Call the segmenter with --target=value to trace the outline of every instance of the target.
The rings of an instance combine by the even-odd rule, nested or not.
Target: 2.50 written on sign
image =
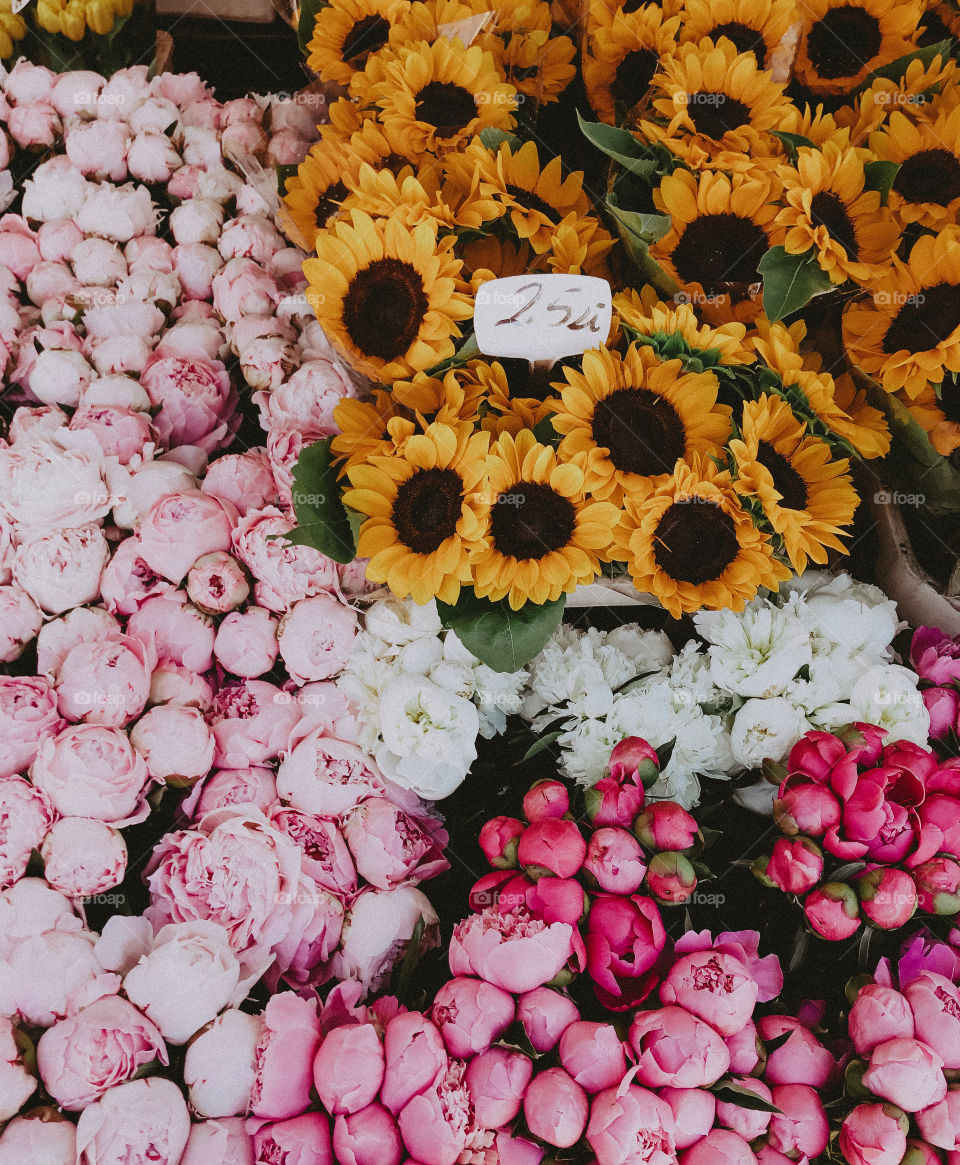
[[[607,280],[585,276],[547,274],[514,276],[490,281],[482,285],[476,292],[474,326],[478,347],[484,355],[523,358],[533,361],[552,360],[602,345],[607,339],[611,322],[611,291]]]

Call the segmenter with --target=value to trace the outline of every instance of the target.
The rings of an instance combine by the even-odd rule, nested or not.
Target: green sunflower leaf
[[[300,11],[298,23],[298,42],[300,51],[307,56],[309,42],[312,39],[316,18],[321,9],[326,6],[327,0],[301,0]]]
[[[889,160],[877,160],[867,163],[864,167],[865,185],[867,189],[878,191],[881,195],[881,204],[886,205],[889,194],[900,168],[900,164]]]
[[[649,255],[649,245],[663,237],[670,230],[671,218],[667,215],[624,209],[620,204],[618,195],[615,189],[607,196],[606,207],[615,224],[617,231],[633,262],[645,282],[651,283],[665,299],[679,292],[679,284]]]
[[[711,1089],[717,1101],[733,1104],[744,1109],[767,1112],[774,1114],[782,1114],[781,1110],[745,1087],[728,1080],[722,1081]]]
[[[586,122],[578,111],[577,116],[580,129],[589,142],[632,174],[648,180],[654,177],[657,171],[658,161],[628,130],[600,123]]]
[[[297,527],[284,537],[293,544],[312,546],[338,563],[347,564],[356,557],[356,544],[349,514],[341,499],[341,491],[330,453],[330,437],[303,448],[293,471],[292,499],[297,522]]]
[[[502,144],[506,142],[509,146],[512,153],[516,153],[523,144],[522,139],[518,136],[496,127],[487,127],[479,133],[480,140],[484,147],[493,153],[497,152]]]
[[[518,610],[511,610],[506,601],[494,602],[478,598],[473,592],[464,590],[455,606],[437,601],[437,607],[443,626],[455,632],[465,647],[494,671],[509,672],[518,670],[538,654],[560,623],[565,605],[566,597],[540,605],[528,602]]]
[[[814,144],[812,140],[802,135],[783,131],[771,131],[773,136],[780,140],[786,148],[792,163],[796,161],[798,148],[803,147],[813,147]]]
[[[789,254],[782,245],[768,249],[758,265],[758,271],[763,277],[763,305],[768,318],[774,323],[803,308],[813,298],[832,290],[833,284],[817,263],[816,254],[813,248],[799,255]]]

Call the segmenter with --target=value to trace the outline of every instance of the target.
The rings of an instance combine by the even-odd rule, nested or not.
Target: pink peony
[[[681,1165],[756,1165],[757,1158],[747,1142],[738,1132],[720,1128],[712,1130],[701,1140],[682,1154],[680,1158]]]
[[[596,1157],[597,1165],[673,1165],[675,1160],[674,1117],[669,1105],[650,1090],[630,1084],[625,1087],[607,1089],[594,1097],[585,1136]]]
[[[128,1001],[116,995],[109,995],[92,1003],[69,1018],[61,1020],[44,1032],[37,1046],[37,1064],[46,1089],[60,1106],[70,1111],[81,1111],[111,1088],[131,1079],[139,1069],[155,1060],[167,1064],[166,1048],[159,1029]]]
[[[212,711],[208,720],[216,743],[215,762],[218,767],[239,768],[262,765],[278,756],[288,748],[291,735],[300,718],[300,710],[296,701],[276,686],[265,681],[253,679],[222,687],[215,697]]]
[[[145,764],[130,744],[126,734],[114,728],[91,724],[70,726],[44,743],[30,772],[34,786],[45,794],[57,811],[65,816],[90,817],[115,825],[119,825],[142,819],[146,814],[143,797],[150,780]]]
[[[776,1085],[772,1090],[773,1103],[781,1112],[772,1115],[767,1134],[768,1143],[777,1150],[794,1159],[805,1157],[815,1159],[826,1149],[829,1139],[829,1122],[817,1092],[810,1085],[800,1084]]]
[[[264,1027],[256,1049],[256,1071],[250,1099],[250,1107],[254,1115],[274,1120],[286,1119],[297,1115],[309,1108],[314,1060],[320,1045],[321,1036],[316,1004],[300,998],[291,992],[283,992],[270,998],[263,1013]]]
[[[58,706],[62,715],[72,722],[119,728],[128,724],[143,711],[150,693],[150,680],[156,657],[151,648],[133,636],[111,635],[94,642],[84,641],[71,648],[60,665],[57,677]]]
[[[624,1010],[637,1004],[645,998],[656,982],[651,971],[667,939],[658,908],[651,898],[635,894],[627,898],[618,895],[598,894],[593,898],[586,937],[587,969],[604,1004],[615,1010]]]
[[[431,1020],[417,1012],[403,1012],[389,1019],[384,1032],[384,1046],[385,1066],[380,1098],[388,1110],[395,1115],[415,1096],[436,1086],[447,1070],[448,1058],[440,1032]]]
[[[768,1015],[759,1020],[758,1029],[762,1040],[773,1041],[791,1031],[789,1038],[768,1054],[764,1078],[772,1085],[802,1083],[817,1088],[824,1087],[836,1069],[836,1062],[829,1050],[825,1048],[809,1029],[792,1016]]]
[[[772,1115],[769,1111],[752,1110],[732,1102],[717,1101],[717,1123],[736,1132],[747,1141],[754,1141],[766,1132]],[[732,1082],[740,1088],[753,1093],[768,1104],[772,1104],[772,1094],[770,1088],[761,1081],[749,1076],[733,1077]]]
[[[282,536],[293,530],[293,525],[278,508],[269,506],[261,510],[252,510],[237,522],[233,535],[234,554],[247,566],[255,580],[254,592],[257,603],[275,612],[284,613],[300,599],[335,591],[338,581],[337,564],[312,547],[289,544]]]
[[[42,627],[44,622],[42,613],[24,589],[17,585],[0,585],[0,662],[9,663],[19,659],[30,642],[36,638]]]
[[[206,1028],[191,1040],[187,1048],[183,1069],[183,1079],[188,1088],[191,1107],[202,1117],[229,1117],[248,1113],[256,1072],[256,1050],[264,1028],[264,1018],[231,1008],[224,1011]],[[225,1063],[230,1065],[230,1071],[223,1070]]]
[[[345,815],[355,806],[371,796],[382,796],[385,791],[383,780],[373,762],[356,746],[324,735],[321,728],[308,734],[288,753],[278,769],[277,782],[279,796],[300,811],[334,817]]]
[[[758,997],[759,986],[739,960],[730,955],[714,951],[706,951],[682,956],[674,963],[660,989],[661,1002],[668,1005],[675,1004],[707,1021],[721,1036],[731,1036],[741,1029],[751,1017]]]
[[[627,1070],[624,1044],[612,1024],[583,1021],[576,1021],[565,1029],[559,1041],[559,1055],[562,1066],[588,1093],[592,1094],[619,1084]]]
[[[586,855],[587,845],[576,823],[568,819],[549,817],[533,823],[526,829],[520,839],[518,849],[518,860],[532,878],[536,878],[552,874],[561,878],[571,878],[579,871]]]
[[[864,1086],[876,1095],[893,1103],[908,1112],[916,1112],[944,1100],[947,1088],[942,1059],[923,1042],[909,1037],[896,1037],[879,1044],[872,1050],[868,1066],[862,1077]]]
[[[243,803],[252,805],[267,814],[276,801],[276,784],[273,772],[269,768],[250,767],[238,769],[222,769],[212,773],[194,786],[189,797],[184,801],[181,808],[184,816],[200,820],[204,815],[212,810]],[[277,826],[296,840],[294,833],[284,823]]]
[[[212,765],[215,745],[213,737],[199,709],[166,704],[155,707],[147,711],[130,730],[130,741],[143,758],[150,776],[155,780],[177,786],[191,784],[207,774]]]
[[[960,991],[950,979],[933,971],[924,970],[904,986],[903,1007],[913,1016],[909,1031],[895,1034],[914,1035],[944,1060],[944,1069],[955,1070],[960,1067]]]
[[[253,1140],[244,1128],[243,1121],[238,1118],[226,1118],[217,1120],[209,1120],[192,1124],[188,1141],[179,1165],[255,1165]]]
[[[285,1121],[265,1124],[249,1121],[246,1128],[253,1133],[255,1160],[260,1163],[281,1162],[285,1165],[334,1165],[335,1161],[332,1151],[328,1118],[322,1113],[309,1112]]]
[[[148,596],[130,616],[127,625],[127,635],[137,638],[155,652],[158,664],[170,663],[200,673],[211,668],[215,633],[212,619],[190,604],[183,590]]]
[[[915,1035],[914,1017],[909,1000],[909,994],[905,995],[890,987],[874,983],[869,983],[860,989],[848,1015],[848,1032],[858,1054],[867,1055],[879,1044],[894,1038],[911,1038]],[[943,1014],[936,1014],[936,1023],[943,1023]],[[922,986],[918,992],[918,1002],[925,995]],[[951,983],[948,990],[955,994],[956,990]],[[935,1011],[940,1012],[939,1000]],[[954,1021],[960,1021],[960,1013]]]
[[[910,658],[914,669],[922,679],[932,684],[950,686],[960,680],[960,642],[946,635],[937,628],[930,626],[921,626],[914,632],[910,649]]]
[[[336,1159],[341,1165],[399,1165],[403,1157],[402,1139],[394,1118],[382,1105],[375,1102],[356,1113],[338,1115],[335,1120],[332,1145]]]
[[[48,680],[41,676],[0,676],[0,777],[7,777],[26,771],[33,762],[43,742],[57,734],[65,725],[57,707],[56,695]]]
[[[232,504],[223,502],[209,494],[196,490],[170,494],[160,498],[150,509],[144,518],[139,531],[140,555],[153,570],[175,583],[181,583],[197,560],[218,551],[228,550],[231,545],[232,528],[237,516]]]
[[[404,1144],[411,1157],[423,1165],[455,1165],[466,1152],[482,1152],[493,1144],[493,1134],[479,1126],[465,1080],[465,1064],[456,1059],[435,1087],[413,1097],[399,1113],[398,1122]]]
[[[313,1062],[313,1077],[316,1090],[325,1109],[332,1114],[355,1113],[372,1103],[379,1091],[384,1078],[385,1065],[383,1045],[373,1024],[357,1024],[339,1027],[330,1032],[323,1040]]]
[[[318,595],[297,601],[281,622],[278,631],[279,651],[289,674],[298,684],[327,679],[339,673],[346,664],[357,629],[357,616],[355,611],[328,595]]]
[[[729,1066],[729,1053],[721,1038],[712,1027],[680,1007],[668,1005],[657,1011],[635,1013],[628,1037],[639,1066],[636,1077],[639,1082],[650,1087],[703,1087],[712,1084],[726,1072]]]
[[[533,1135],[551,1145],[562,1148],[570,1147],[578,1141],[586,1128],[589,1111],[589,1101],[585,1091],[564,1069],[555,1067],[539,1072],[528,1085],[522,1102],[526,1126]]]
[[[150,1078],[119,1085],[110,1089],[81,1113],[77,1128],[77,1165],[105,1165],[124,1160],[148,1159],[149,1152],[157,1165],[178,1165],[189,1135],[190,1119],[186,1104],[177,1086],[168,1079]]]
[[[456,975],[476,975],[488,982],[514,993],[524,993],[552,980],[561,970],[574,952],[574,928],[567,923],[545,923],[534,918],[522,907],[503,915],[497,907],[489,907],[479,914],[473,914],[455,926],[450,944],[449,959],[451,972]]]
[[[45,1109],[38,1114],[25,1117],[15,1117],[4,1129],[0,1137],[0,1165],[20,1165],[25,1161],[42,1162],[46,1165],[76,1165],[76,1126],[65,1118],[60,1119]]]
[[[40,850],[44,865],[44,877],[53,888],[72,898],[92,897],[103,894],[117,886],[123,881],[127,866],[127,848],[121,833],[102,822],[88,818],[64,817],[54,823],[44,839]]]
[[[424,816],[419,818],[415,814],[406,812],[384,798],[374,797],[366,800],[349,814],[343,826],[343,833],[354,859],[357,871],[367,882],[381,889],[390,889],[405,882],[417,882],[430,879],[450,867],[443,853],[447,838],[445,831],[438,831],[437,823]]]
[[[275,489],[268,459],[262,449],[252,449],[238,454],[230,454],[216,459],[209,468],[201,487],[203,491],[211,493],[234,504],[240,515],[244,516],[252,510],[259,510],[272,505],[276,499]]]
[[[536,1052],[544,1053],[555,1047],[566,1028],[580,1018],[580,1013],[575,1003],[567,996],[546,987],[537,987],[521,996],[517,1005],[517,1017]]]
[[[458,976],[443,984],[437,993],[431,1011],[432,1020],[442,1035],[443,1041],[450,1055],[464,1059],[484,1051],[508,1029],[515,1016],[515,1004],[510,994],[505,990],[481,979]]]
[[[335,978],[357,980],[365,991],[374,991],[380,988],[392,972],[396,962],[403,957],[421,918],[425,925],[420,945],[421,952],[439,944],[438,916],[424,894],[414,887],[404,886],[391,891],[382,891],[369,888],[363,889],[352,902],[344,920],[340,949],[333,956],[330,969]]]
[[[666,1087],[658,1090],[659,1097],[669,1105],[674,1118],[675,1126],[674,1140],[677,1151],[690,1147],[705,1136],[713,1128],[719,1106],[712,1093],[704,1089],[688,1089]]]
[[[180,445],[195,445],[210,453],[229,444],[239,420],[236,410],[238,398],[224,365],[219,361],[168,354],[161,345],[146,362],[140,376],[140,381],[157,410],[153,421],[165,449]]]
[[[583,865],[584,873],[595,882],[601,890],[614,894],[629,896],[639,890],[647,870],[641,847],[635,837],[624,828],[607,826],[595,830],[590,837]]]
[[[293,840],[302,850],[302,871],[321,887],[339,895],[350,896],[357,891],[357,872],[349,849],[336,821],[301,812],[278,803],[272,806],[268,815],[275,826]]]
[[[960,1091],[954,1087],[949,1089],[941,1100],[915,1114],[917,1125],[923,1138],[932,1145],[953,1152],[960,1150]]]

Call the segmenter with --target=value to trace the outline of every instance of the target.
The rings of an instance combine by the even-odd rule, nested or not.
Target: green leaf
[[[529,748],[520,761],[516,762],[515,767],[519,766],[546,749],[552,744],[556,742],[562,734],[560,731],[555,731],[546,734],[539,739]]]
[[[626,209],[621,206],[615,192],[611,192],[606,201],[607,208],[619,226],[623,227],[632,237],[648,245],[659,241],[670,229],[672,220],[670,214],[643,212]]]
[[[935,450],[925,432],[901,401],[879,388],[869,396],[872,403],[878,405],[885,413],[893,435],[909,456],[912,464],[904,467],[912,481],[903,481],[907,491],[904,503],[923,506],[932,513],[941,515],[960,511],[960,475],[948,459]],[[886,499],[882,490],[873,497],[875,501],[882,504]]]
[[[492,153],[496,153],[505,141],[514,154],[523,144],[521,138],[516,135],[495,127],[488,127],[479,133],[481,143]]]
[[[880,192],[882,205],[886,205],[889,194],[900,168],[900,164],[889,160],[876,160],[868,163],[864,166],[865,188]]]
[[[307,56],[309,42],[312,38],[317,14],[326,5],[326,0],[301,0],[300,12],[298,24],[298,42],[300,51]]]
[[[763,277],[763,304],[767,317],[774,323],[803,308],[811,299],[832,289],[834,285],[820,267],[813,248],[799,255],[790,255],[782,245],[768,249],[758,265],[758,271]]]
[[[578,111],[577,116],[580,129],[590,143],[625,169],[631,173],[648,180],[657,173],[657,159],[650,156],[650,152],[636,140],[630,131],[601,123],[586,122]]]
[[[401,1002],[409,999],[414,973],[420,958],[421,946],[425,929],[425,921],[422,914],[415,926],[397,976],[396,988],[394,993]]]
[[[795,1029],[792,1028],[769,1040],[764,1040],[764,1045],[768,1055],[782,1047],[793,1035]]]
[[[475,334],[472,330],[472,320],[470,324],[471,330],[453,355],[427,370],[426,375],[430,377],[439,378],[443,377],[447,371],[462,364],[480,355],[480,353]]]
[[[915,60],[921,61],[924,67],[929,67],[938,55],[945,61],[954,43],[951,37],[935,44],[926,46],[900,57],[870,73],[847,100],[866,90],[875,79],[882,78],[898,81],[904,77],[910,64]]]
[[[560,436],[554,427],[550,416],[546,416],[534,426],[533,432],[538,442],[544,445],[558,445],[560,440]]]
[[[797,156],[798,149],[802,147],[813,147],[814,143],[808,138],[803,135],[782,131],[771,131],[773,136],[780,140],[786,148],[791,161],[795,161]]]
[[[510,673],[521,668],[538,653],[559,625],[565,605],[565,597],[540,605],[528,602],[518,610],[511,610],[506,601],[494,602],[476,597],[471,591],[463,591],[456,605],[438,602],[437,606],[443,626],[454,631],[467,649],[493,670]]]
[[[757,1111],[768,1112],[774,1114],[783,1114],[781,1110],[748,1089],[731,1081],[726,1081],[718,1084],[710,1089],[718,1102],[730,1103],[742,1108]]]
[[[664,299],[672,297],[679,291],[679,286],[669,273],[658,264],[649,253],[649,242],[663,224],[655,220],[666,219],[666,227],[657,235],[658,239],[669,230],[670,217],[623,210],[619,205],[612,191],[606,202],[606,206],[613,220],[618,233],[643,281],[652,284]]]
[[[294,468],[293,475],[292,498],[298,526],[284,537],[294,544],[312,546],[342,565],[351,562],[357,554],[349,517],[341,499],[340,487],[330,453],[331,438],[326,438],[303,449]]]

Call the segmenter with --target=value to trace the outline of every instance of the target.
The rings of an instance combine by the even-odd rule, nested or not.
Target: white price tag
[[[478,35],[494,20],[495,13],[491,10],[469,17],[450,22],[437,24],[438,35],[451,40],[458,37],[465,47],[469,48]]]
[[[12,14],[19,14],[30,2],[30,0],[12,0],[11,5],[11,10]]]
[[[610,285],[606,280],[580,275],[534,274],[495,279],[480,286],[475,297],[474,332],[479,349],[484,355],[523,358],[532,363],[555,360],[600,346],[606,341],[611,326],[612,310]]]

